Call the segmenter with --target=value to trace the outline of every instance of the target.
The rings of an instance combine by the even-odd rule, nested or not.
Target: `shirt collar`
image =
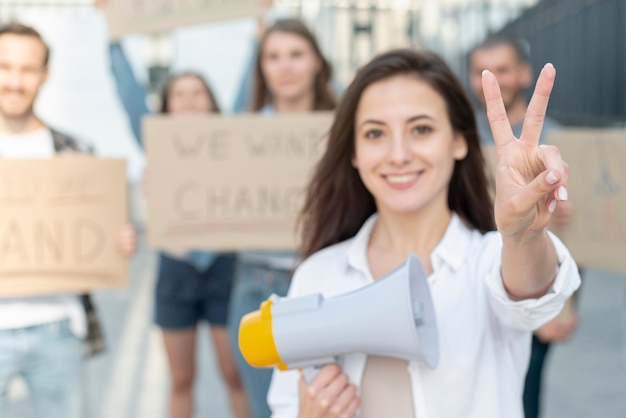
[[[472,231],[461,219],[455,212],[452,212],[451,219],[448,225],[441,241],[435,248],[431,255],[431,262],[433,267],[433,271],[437,271],[444,265],[448,265],[452,270],[456,271],[459,267],[465,258],[469,248]],[[369,280],[374,280],[372,279],[367,258],[367,248],[372,231],[378,218],[378,214],[376,213],[368,218],[356,235],[355,235],[348,251],[348,265],[364,273]]]
[[[455,212],[452,212],[451,219],[441,241],[435,248],[431,255],[431,261],[434,271],[439,270],[444,264],[449,266],[452,270],[456,271],[464,260],[469,248],[472,231],[461,219]]]
[[[378,218],[378,214],[374,213],[367,219],[354,237],[351,245],[348,251],[348,265],[364,273],[369,280],[373,281],[369,268],[369,264],[367,258],[367,249],[371,234]]]

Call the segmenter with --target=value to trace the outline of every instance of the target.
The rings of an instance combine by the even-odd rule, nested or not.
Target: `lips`
[[[3,93],[3,98],[6,102],[11,103],[18,103],[23,102],[25,98],[23,94],[15,93]]]

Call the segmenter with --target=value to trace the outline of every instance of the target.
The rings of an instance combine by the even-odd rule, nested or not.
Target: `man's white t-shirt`
[[[55,322],[67,318],[71,320],[71,327],[73,334],[80,338],[84,337],[86,333],[86,321],[83,308],[77,296],[70,294],[12,298],[0,297],[0,329],[15,329]],[[47,128],[42,128],[27,134],[19,135],[10,135],[0,134],[0,158],[15,159],[40,158],[50,158],[54,156],[54,145],[51,131]]]

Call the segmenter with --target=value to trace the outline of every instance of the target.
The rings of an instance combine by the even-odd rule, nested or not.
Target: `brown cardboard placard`
[[[48,159],[30,160],[0,159],[0,297],[74,292],[79,293],[99,288],[125,286],[127,278],[127,260],[118,253],[116,244],[118,233],[127,220],[126,163],[120,159],[102,159],[89,156],[66,156]]]
[[[548,134],[547,142],[558,147],[563,158],[570,166],[568,193],[573,205],[573,215],[572,224],[562,231],[555,231],[565,243],[579,265],[586,265],[626,273],[626,166],[623,161],[626,154],[626,132],[622,130],[594,129],[567,129]]]
[[[263,249],[292,249],[296,246],[295,222],[304,197],[303,192],[314,165],[322,154],[326,136],[332,121],[332,112],[315,112],[275,116],[247,115],[232,117],[193,116],[185,117],[158,116],[144,119],[144,137],[148,162],[146,175],[149,243],[155,248],[180,250],[193,248],[219,250]]]
[[[130,34],[145,33],[156,33],[170,30],[180,27],[239,18],[262,16],[264,9],[259,0],[157,0],[108,0],[105,12],[108,23],[109,38],[115,40]]]
[[[568,197],[573,206],[572,223],[563,229],[550,228],[564,242],[579,265],[596,267],[626,273],[626,166],[623,162],[626,151],[626,132],[619,130],[576,128],[570,128],[548,133],[547,142],[558,147],[564,160],[569,164]],[[495,147],[487,146],[482,149],[487,163],[487,170],[490,180],[494,179],[496,162]]]

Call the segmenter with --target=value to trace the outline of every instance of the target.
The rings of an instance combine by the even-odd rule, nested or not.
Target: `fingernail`
[[[550,67],[554,67],[552,63],[546,63],[544,66],[544,68]]]
[[[557,205],[557,200],[553,199],[549,204],[548,209],[550,213],[554,212],[555,209]]]
[[[560,185],[557,192],[560,201],[566,201],[568,198],[568,193],[566,188],[564,187],[566,186]]]
[[[489,73],[490,72],[486,69],[485,68],[482,72],[483,77],[484,75]]]
[[[558,180],[557,176],[551,171],[550,171],[546,177],[546,181],[550,184],[555,184]]]

